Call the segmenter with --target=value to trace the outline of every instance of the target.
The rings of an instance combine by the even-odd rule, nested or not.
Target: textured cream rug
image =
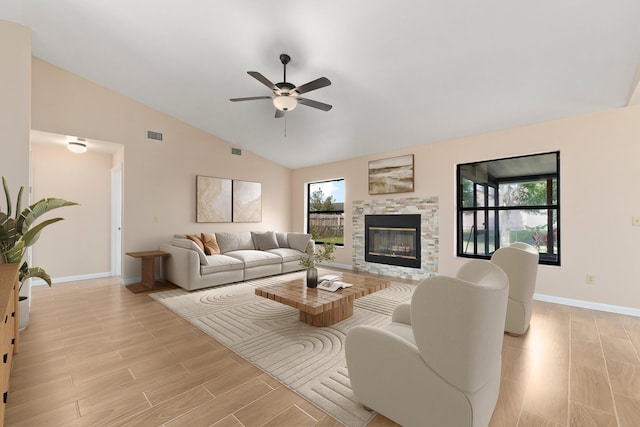
[[[344,351],[344,342],[347,331],[353,326],[362,324],[381,326],[389,322],[392,311],[398,303],[410,300],[414,286],[393,282],[389,288],[356,300],[353,316],[330,327],[313,327],[299,321],[297,309],[254,295],[254,288],[303,277],[303,272],[289,274],[190,292],[181,289],[149,294],[156,300],[203,331],[349,427],[365,425],[374,414],[366,410],[354,399],[349,380]]]

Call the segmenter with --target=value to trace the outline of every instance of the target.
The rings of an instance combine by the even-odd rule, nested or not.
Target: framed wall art
[[[196,212],[196,222],[200,223],[215,222],[232,222],[232,180],[230,179],[201,176],[196,176],[196,199],[197,203]]]
[[[233,222],[261,222],[262,218],[261,191],[261,183],[257,182],[242,181],[238,180],[233,180]]]
[[[378,194],[384,194],[410,192],[414,192],[414,154],[370,161],[368,166],[369,194],[373,195]]]

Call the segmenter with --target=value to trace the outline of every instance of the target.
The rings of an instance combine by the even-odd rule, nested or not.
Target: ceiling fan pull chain
[[[284,135],[285,139],[287,136],[287,121],[286,114],[284,118],[285,120]]]

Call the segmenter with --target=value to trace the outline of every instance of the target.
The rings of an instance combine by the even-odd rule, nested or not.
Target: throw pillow
[[[289,248],[289,246],[287,238],[287,233],[285,232],[276,232],[276,236],[279,248]]]
[[[238,250],[253,250],[256,248],[255,247],[251,232],[246,231],[248,232],[238,232],[236,233],[238,238]]]
[[[276,249],[280,247],[279,246],[276,237],[275,232],[271,231],[272,232],[266,232],[262,233],[252,232],[252,233],[257,249],[262,250]]]
[[[289,233],[287,236],[288,243],[290,248],[295,249],[301,252],[306,252],[306,249],[311,239],[311,234],[299,233]]]
[[[239,245],[239,241],[238,237],[235,233],[217,232],[215,234],[217,243],[219,247],[222,254],[224,254],[231,251],[238,250]]]
[[[204,245],[199,235],[187,235],[187,239],[188,239],[192,241],[203,251],[204,251]]]
[[[214,234],[209,234],[201,233],[201,239],[204,246],[204,250],[207,255],[211,255],[220,254],[220,249],[218,245]]]
[[[172,245],[186,249],[194,250],[198,255],[200,260],[201,265],[209,265],[209,263],[205,253],[193,240],[185,238],[174,238],[171,242]]]

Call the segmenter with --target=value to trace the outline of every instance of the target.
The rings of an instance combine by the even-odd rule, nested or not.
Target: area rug
[[[347,331],[354,326],[366,324],[379,327],[389,323],[392,312],[397,303],[410,300],[415,285],[392,282],[390,287],[354,301],[354,316],[329,327],[313,327],[299,321],[299,310],[255,295],[255,288],[304,277],[302,272],[293,273],[197,291],[188,292],[181,289],[154,293],[150,296],[219,342],[226,346],[347,426],[364,426],[375,414],[366,410],[354,398],[349,379],[344,352],[344,344]]]

